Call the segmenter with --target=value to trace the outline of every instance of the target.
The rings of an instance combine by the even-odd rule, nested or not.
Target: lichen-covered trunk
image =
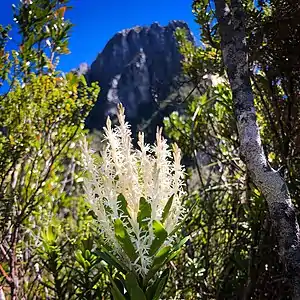
[[[240,154],[250,172],[252,179],[261,191],[266,199],[268,205],[269,213],[276,231],[281,257],[286,266],[288,276],[293,286],[293,299],[300,299],[300,241],[299,226],[296,217],[295,210],[292,203],[287,186],[279,173],[269,166],[261,144],[259,129],[256,120],[256,114],[254,106],[254,99],[250,79],[243,11],[241,0],[231,0],[230,6],[228,1],[222,0],[214,0],[216,8],[216,13],[220,29],[222,54],[232,91],[235,115],[239,134],[240,144]]]

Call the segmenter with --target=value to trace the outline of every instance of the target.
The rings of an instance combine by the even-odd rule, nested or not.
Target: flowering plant
[[[177,145],[173,145],[173,158],[166,141],[162,136],[162,131],[158,129],[156,136],[156,144],[151,147],[144,142],[144,134],[140,133],[138,139],[139,149],[135,149],[132,143],[130,126],[125,120],[124,108],[119,104],[118,111],[119,125],[113,128],[108,117],[105,132],[106,148],[102,151],[100,162],[97,162],[93,152],[89,148],[87,142],[83,140],[83,159],[87,175],[84,182],[85,195],[95,214],[101,231],[105,240],[105,251],[100,254],[106,262],[115,266],[120,273],[112,281],[112,293],[115,299],[158,299],[167,281],[169,274],[169,269],[162,271],[166,263],[170,261],[180,251],[180,247],[186,242],[187,237],[175,246],[175,233],[184,214],[184,209],[181,204],[181,199],[184,194],[183,181],[184,172],[180,162],[180,151]]]

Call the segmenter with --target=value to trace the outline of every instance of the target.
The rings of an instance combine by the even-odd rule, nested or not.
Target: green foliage
[[[137,299],[146,300],[146,297],[143,291],[139,285],[138,281],[134,273],[130,272],[128,273],[127,274],[125,280],[125,285],[127,290],[130,297],[130,299]]]
[[[56,58],[61,54],[66,54],[70,53],[68,46],[69,33],[72,26],[70,22],[64,18],[67,8],[68,0],[40,0],[33,3],[26,1],[24,3],[17,6],[13,5],[13,14],[14,20],[19,30],[19,33],[22,37],[21,43],[19,49],[20,71],[23,73],[28,74],[33,71],[36,72],[43,72],[43,68],[47,68],[50,72],[55,70],[55,67],[57,63]]]
[[[161,295],[165,287],[169,277],[169,273],[170,273],[169,269],[166,269],[161,275],[153,284],[153,285],[148,288],[146,292],[147,299],[156,300],[160,299],[160,295]]]
[[[18,51],[6,51],[10,27],[0,27],[0,62],[1,66],[0,81],[7,91],[0,95],[1,104],[0,115],[0,193],[1,197],[0,210],[0,238],[1,242],[0,261],[1,267],[0,284],[11,299],[36,299],[37,294],[40,299],[102,299],[106,294],[106,276],[102,269],[100,258],[93,253],[99,246],[94,241],[95,232],[91,228],[92,217],[89,212],[89,208],[81,196],[82,188],[81,154],[78,148],[78,143],[83,133],[84,120],[97,98],[99,89],[96,83],[88,87],[83,77],[78,77],[71,73],[64,75],[54,69],[57,55],[67,53],[68,33],[71,26],[68,20],[63,20],[67,1],[48,1],[38,0],[33,3],[25,1],[14,8],[14,17],[18,27],[21,39]]]
[[[78,195],[78,189],[82,177],[79,171],[80,164],[80,155],[77,144],[82,132],[84,118],[96,98],[98,89],[94,86],[89,88],[79,79],[74,80],[73,75],[67,79],[46,75],[36,75],[32,74],[28,77],[26,85],[22,85],[16,82],[13,88],[1,101],[2,109],[0,118],[3,129],[0,139],[0,149],[1,191],[3,195],[3,201],[0,207],[2,213],[0,218],[1,232],[1,239],[5,241],[4,245],[12,242],[9,232],[11,226],[15,231],[17,242],[16,251],[26,248],[27,257],[24,262],[18,261],[18,264],[28,263],[30,268],[26,270],[18,269],[29,289],[34,266],[41,264],[39,268],[43,267],[43,274],[47,271],[54,276],[53,286],[58,296],[67,299],[69,287],[69,281],[64,282],[61,277],[65,278],[70,270],[66,270],[67,262],[71,263],[72,256],[71,251],[75,244],[86,237],[89,231],[88,224],[92,219],[88,215],[88,207]],[[35,256],[37,251],[40,255],[40,263]],[[42,284],[52,286],[48,281]],[[33,277],[33,284],[37,283]]]
[[[152,226],[153,224],[153,230],[155,237],[155,238],[150,247],[149,252],[150,255],[154,255],[158,251],[165,241],[168,235],[168,233],[160,222],[156,220],[154,220]]]
[[[120,245],[125,252],[131,260],[132,261],[134,262],[138,257],[135,248],[125,227],[120,219],[116,219],[114,224],[115,228],[115,235]]]
[[[153,241],[148,251],[149,257],[153,257],[153,261],[145,276],[135,271],[133,271],[131,265],[140,263],[141,257],[139,246],[137,243],[134,244],[131,237],[128,233],[128,230],[133,231],[132,225],[128,222],[124,223],[120,218],[114,221],[114,231],[118,244],[130,260],[129,263],[113,255],[115,245],[111,245],[104,246],[104,251],[97,254],[98,258],[104,260],[107,264],[115,267],[117,271],[113,276],[109,275],[111,286],[111,291],[112,295],[115,300],[122,299],[138,299],[151,300],[160,298],[169,278],[170,270],[164,268],[166,264],[176,257],[180,252],[182,247],[187,241],[189,237],[184,238],[181,242],[173,247],[169,245],[165,245],[169,236],[162,223],[156,220],[152,221],[152,230],[154,237]],[[151,212],[151,205],[142,197],[140,200],[139,212],[137,218],[141,230],[149,231]],[[126,219],[129,215],[127,208],[127,201],[121,193],[118,197],[122,211]],[[165,215],[170,208],[173,197],[171,197],[166,206]]]
[[[239,145],[232,108],[230,87],[224,82],[218,85],[214,84],[201,96],[189,96],[182,109],[174,112],[165,120],[165,131],[171,139],[177,142],[183,151],[186,163],[190,164],[189,177],[187,181],[190,190],[185,204],[194,210],[186,221],[182,232],[191,236],[190,242],[174,264],[177,270],[171,281],[178,284],[168,286],[166,298],[183,299],[289,299],[289,287],[283,265],[279,259],[276,242],[263,197],[252,183],[238,152]],[[256,3],[246,0],[242,2],[245,12],[247,36],[249,48],[249,61],[258,119],[264,148],[272,166],[280,169],[289,187],[294,203],[298,207],[298,158],[299,154],[297,138],[299,98],[299,76],[298,67],[299,55],[294,50],[299,44],[299,9],[293,9],[289,1],[260,1]],[[202,46],[197,48],[184,38],[184,32],[177,32],[181,51],[184,56],[182,64],[185,72],[196,86],[204,80],[203,75],[212,74],[225,75],[221,57],[219,29],[215,16],[214,4],[210,1],[197,0],[192,2],[196,22],[200,25]]]
[[[190,94],[183,106],[164,120],[165,131],[169,138],[177,143],[183,152],[185,161],[189,167],[187,179],[188,194],[183,201],[190,212],[177,228],[181,230],[181,240],[175,247],[168,244],[173,232],[168,234],[165,228],[173,203],[172,196],[163,209],[162,219],[148,222],[153,211],[146,198],[140,197],[137,222],[141,229],[153,233],[154,240],[148,252],[154,257],[147,273],[144,277],[129,268],[130,264],[140,263],[139,250],[131,235],[133,231],[126,199],[121,193],[117,199],[120,218],[114,221],[114,232],[118,245],[130,262],[126,264],[103,239],[94,224],[93,216],[82,196],[83,171],[78,142],[84,132],[84,120],[96,100],[99,89],[95,83],[88,87],[84,78],[71,73],[64,75],[57,70],[59,55],[69,54],[68,39],[72,25],[64,16],[69,7],[67,0],[35,0],[22,2],[13,8],[13,17],[20,35],[20,44],[11,52],[9,46],[11,26],[0,25],[0,88],[5,89],[0,96],[0,285],[9,299],[110,299],[143,299],[148,300],[173,299],[289,299],[289,286],[284,269],[278,257],[276,242],[263,197],[254,186],[238,152],[239,141],[232,109],[231,91],[225,80],[215,80],[211,75],[225,76],[221,54],[219,30],[212,2],[207,0],[193,0],[193,13],[201,31],[201,47],[197,47],[185,39],[185,32],[179,29],[176,33],[183,58],[182,64],[184,72],[200,95]],[[287,1],[254,1],[242,0],[245,13],[250,65],[258,119],[264,148],[272,166],[282,170],[295,204],[299,208],[299,60],[299,8]],[[202,95],[198,86],[204,83],[207,88]]]
[[[236,129],[233,114],[231,110],[231,94],[229,88],[223,84],[213,87],[200,97],[191,97],[186,104],[186,108],[183,115],[175,112],[165,119],[165,130],[170,137],[177,142],[184,153],[187,160],[195,160],[193,167],[190,171],[189,188],[190,193],[187,199],[187,206],[193,210],[183,225],[183,231],[191,236],[191,241],[185,249],[185,255],[181,255],[176,264],[178,278],[171,280],[179,282],[180,286],[173,287],[169,292],[168,297],[192,299],[198,294],[207,297],[212,297],[219,292],[230,297],[224,290],[233,277],[237,283],[236,288],[245,280],[245,273],[240,273],[237,280],[234,267],[241,263],[243,271],[248,257],[247,240],[251,245],[251,235],[248,227],[245,228],[237,224],[246,224],[249,217],[247,211],[248,201],[245,191],[247,183],[244,175],[246,171],[239,158]],[[239,253],[238,257],[234,256]]]
[[[97,255],[95,248],[94,238],[95,237],[91,236],[87,239],[81,241],[81,245],[78,245],[75,253],[76,261],[73,267],[72,283],[77,287],[76,293],[76,297],[80,299],[92,300],[93,299],[103,299],[104,297],[108,297],[108,289],[107,278],[103,270],[105,267],[100,256]]]
[[[188,75],[190,80],[192,80],[194,85],[198,85],[202,80],[203,75],[216,73],[222,75],[224,71],[222,67],[221,58],[221,51],[211,46],[202,40],[203,44],[203,47],[197,47],[190,41],[186,40],[185,36],[186,34],[183,29],[177,29],[176,33],[176,37],[179,43],[180,51],[184,56],[182,63],[183,71]]]
[[[152,210],[150,203],[143,197],[140,198],[138,217],[137,215],[137,220],[139,224],[140,228],[144,229],[147,228],[148,223],[151,216]]]

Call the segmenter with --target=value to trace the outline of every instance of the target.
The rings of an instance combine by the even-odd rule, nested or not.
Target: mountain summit
[[[111,38],[103,50],[89,68],[84,64],[79,67],[78,72],[85,74],[86,78],[89,83],[97,81],[101,88],[99,98],[86,121],[87,127],[91,129],[102,129],[107,115],[114,115],[116,111],[116,107],[117,103],[122,102],[126,110],[126,114],[128,118],[138,123],[143,119],[149,118],[157,108],[157,103],[166,99],[176,83],[176,79],[181,74],[181,54],[179,53],[177,41],[174,35],[176,29],[181,28],[186,29],[189,40],[194,41],[192,34],[187,24],[182,21],[171,21],[166,27],[154,22],[150,27],[137,26],[133,28],[120,31]]]

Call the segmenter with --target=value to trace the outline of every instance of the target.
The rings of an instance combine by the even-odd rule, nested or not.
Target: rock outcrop
[[[97,81],[101,87],[101,91],[98,100],[87,119],[86,124],[89,129],[102,129],[107,115],[114,115],[116,111],[116,106],[120,101],[125,107],[127,116],[137,124],[142,120],[147,120],[157,109],[157,104],[166,99],[172,90],[176,89],[176,82],[181,72],[181,56],[174,33],[177,28],[183,28],[187,31],[189,40],[195,41],[186,23],[182,21],[172,21],[166,26],[160,26],[157,22],[148,27],[137,27],[119,32],[108,42],[104,49],[90,67],[83,65],[79,68],[79,72],[85,75],[89,83]]]

